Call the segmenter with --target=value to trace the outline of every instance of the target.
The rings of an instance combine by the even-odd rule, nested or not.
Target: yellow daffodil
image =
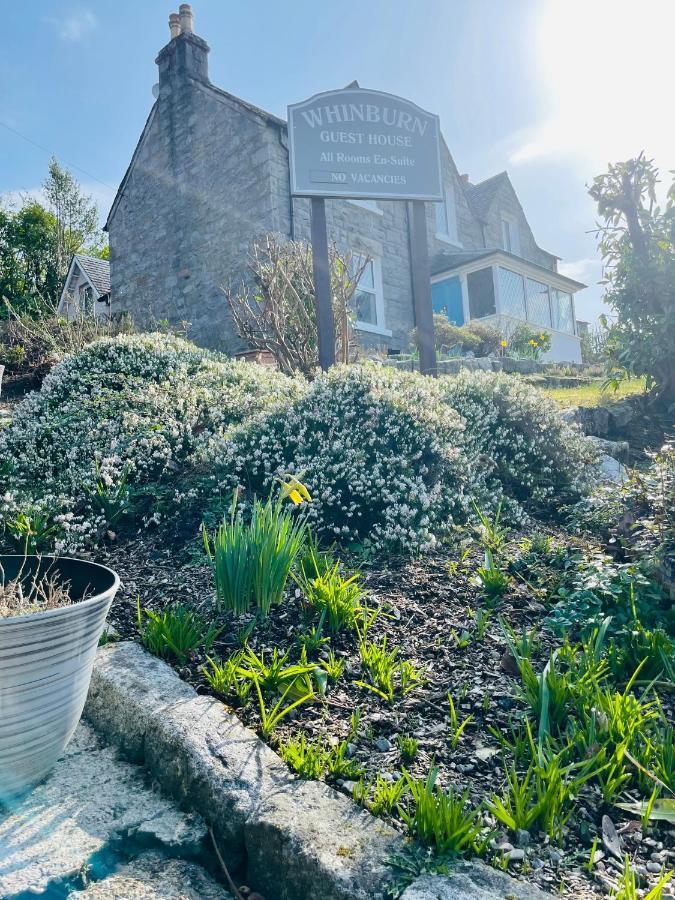
[[[312,498],[307,488],[299,479],[292,475],[288,474],[283,477],[278,479],[281,485],[280,500],[288,499],[296,505],[300,505],[304,502],[311,502]]]

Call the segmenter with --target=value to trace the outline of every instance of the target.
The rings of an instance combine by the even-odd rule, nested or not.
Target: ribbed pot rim
[[[8,617],[0,617],[0,628],[6,625],[35,621],[40,622],[62,615],[75,608],[82,609],[94,605],[112,593],[113,598],[119,588],[120,582],[118,574],[112,569],[99,563],[73,557],[45,555],[40,556],[32,555],[25,556],[21,554],[0,554],[0,566],[4,560],[14,559],[41,560],[50,560],[55,563],[62,562],[73,562],[78,564],[95,568],[112,576],[112,583],[109,587],[93,596],[64,606],[33,613]]]

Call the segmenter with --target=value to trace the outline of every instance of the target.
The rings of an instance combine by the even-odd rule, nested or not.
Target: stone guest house
[[[268,231],[298,240],[309,240],[309,200],[291,198],[286,122],[212,85],[208,77],[208,44],[194,33],[191,8],[184,3],[170,18],[170,40],[157,57],[159,77],[156,99],[115,199],[106,224],[110,241],[112,312],[130,311],[138,323],[154,318],[191,322],[191,336],[200,344],[232,350],[239,347],[221,288],[236,285],[247,275],[247,261],[252,241]],[[552,334],[551,359],[580,361],[580,342],[576,332],[574,292],[585,286],[557,273],[557,257],[538,246],[506,172],[476,184],[460,175],[444,142],[441,147],[445,202],[427,206],[434,309],[460,325],[472,319],[499,323],[506,332],[525,321]],[[410,258],[410,222],[407,202],[335,200],[326,202],[329,237],[342,247],[371,258],[355,296],[356,329],[363,343],[393,349],[407,349],[414,326]],[[333,110],[316,126],[340,126]]]

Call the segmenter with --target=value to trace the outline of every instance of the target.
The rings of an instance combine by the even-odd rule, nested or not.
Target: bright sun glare
[[[535,63],[550,111],[531,131],[522,136],[511,162],[522,163],[538,157],[562,154],[581,157],[601,167],[608,162],[636,155],[643,149],[664,168],[672,167],[675,147],[675,117],[673,113],[673,59],[672,40],[675,33],[675,0],[551,0],[539,6],[533,34]]]

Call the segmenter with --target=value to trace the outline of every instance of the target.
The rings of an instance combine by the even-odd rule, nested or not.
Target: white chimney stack
[[[169,19],[170,39],[173,39],[179,35],[180,31],[180,16],[176,13],[170,13]]]
[[[179,10],[180,30],[182,34],[193,34],[193,13],[190,5],[185,3],[180,5]]]

